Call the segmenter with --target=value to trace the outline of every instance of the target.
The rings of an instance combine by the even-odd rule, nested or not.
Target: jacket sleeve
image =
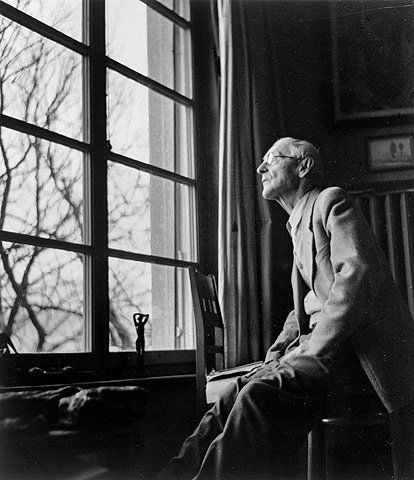
[[[329,240],[325,248],[327,253],[321,256],[320,261],[330,262],[333,274],[333,281],[328,297],[321,311],[317,314],[317,322],[309,341],[309,353],[321,357],[329,357],[342,343],[345,339],[354,333],[364,319],[368,318],[370,307],[379,287],[381,269],[380,264],[385,261],[370,229],[362,215],[348,196],[338,188],[329,190],[322,200],[317,213]],[[329,268],[328,264],[323,268]]]
[[[268,350],[265,359],[265,363],[269,362],[273,360],[277,360],[283,356],[286,348],[298,335],[298,323],[296,317],[295,311],[293,309],[286,318],[283,329],[275,341]]]

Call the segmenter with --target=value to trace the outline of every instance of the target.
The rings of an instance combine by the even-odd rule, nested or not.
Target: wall
[[[414,169],[382,172],[369,172],[367,166],[367,139],[372,136],[399,133],[413,132],[414,121],[412,117],[353,120],[334,122],[332,75],[331,59],[330,2],[324,1],[311,2],[305,1],[265,2],[271,18],[272,31],[276,32],[275,40],[279,55],[279,72],[282,89],[282,107],[286,134],[295,137],[312,139],[320,148],[327,163],[328,176],[331,182],[345,186],[358,186],[362,184],[390,181],[394,183],[406,181],[414,185]]]

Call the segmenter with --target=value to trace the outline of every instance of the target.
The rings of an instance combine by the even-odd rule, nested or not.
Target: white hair
[[[313,165],[306,177],[313,185],[318,186],[322,184],[324,180],[324,171],[320,153],[318,148],[317,148],[311,143],[305,140],[296,139],[291,137],[284,137],[277,140],[276,144],[283,144],[288,150],[287,154],[300,160],[307,158],[311,158],[313,161]]]

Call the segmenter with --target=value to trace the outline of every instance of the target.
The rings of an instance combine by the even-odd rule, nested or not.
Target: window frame
[[[0,230],[0,240],[10,242],[60,249],[84,254],[86,261],[84,285],[88,290],[84,297],[85,322],[91,321],[91,351],[80,353],[25,353],[10,356],[12,367],[29,368],[36,365],[42,368],[60,367],[69,365],[81,370],[102,371],[136,365],[136,352],[109,352],[109,307],[108,258],[112,257],[185,268],[199,267],[200,255],[198,236],[199,228],[199,192],[195,116],[195,101],[137,72],[106,56],[105,35],[105,1],[82,0],[82,43],[0,0],[1,14],[9,19],[61,45],[82,55],[84,137],[82,141],[25,122],[0,113],[0,125],[7,128],[72,148],[84,154],[84,226],[83,243],[76,244],[57,240]],[[193,188],[194,233],[196,261],[187,261],[108,248],[107,167],[107,161],[113,161]],[[106,73],[109,68],[134,81],[174,101],[191,109],[191,135],[194,179],[111,152],[107,136]],[[160,350],[146,352],[146,363],[149,371],[156,371],[158,375],[173,373],[187,373],[194,370],[195,350]],[[191,23],[155,0],[136,0],[145,4],[175,24],[190,30],[192,53],[190,74],[194,85],[194,42]]]

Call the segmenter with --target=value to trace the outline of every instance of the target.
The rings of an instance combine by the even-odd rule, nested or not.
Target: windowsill
[[[191,380],[195,380],[196,374],[177,374],[175,375],[153,376],[135,378],[130,378],[107,380],[90,381],[70,383],[62,383],[35,385],[7,386],[0,386],[0,393],[16,391],[44,390],[57,389],[68,385],[68,384],[84,388],[92,388],[102,386],[117,386],[132,385],[143,386],[147,384],[166,382],[171,382]]]
[[[195,354],[193,349],[192,351],[182,351],[148,352],[146,356],[145,369],[145,376],[137,374],[137,365],[136,354],[128,353],[110,354],[100,367],[87,362],[87,356],[83,359],[78,356],[67,356],[63,357],[58,355],[50,356],[21,354],[17,355],[9,355],[0,366],[0,388],[21,387],[35,387],[55,385],[84,384],[95,382],[121,381],[135,379],[170,377],[185,375],[191,375],[195,373]],[[62,364],[67,366],[62,368]]]

